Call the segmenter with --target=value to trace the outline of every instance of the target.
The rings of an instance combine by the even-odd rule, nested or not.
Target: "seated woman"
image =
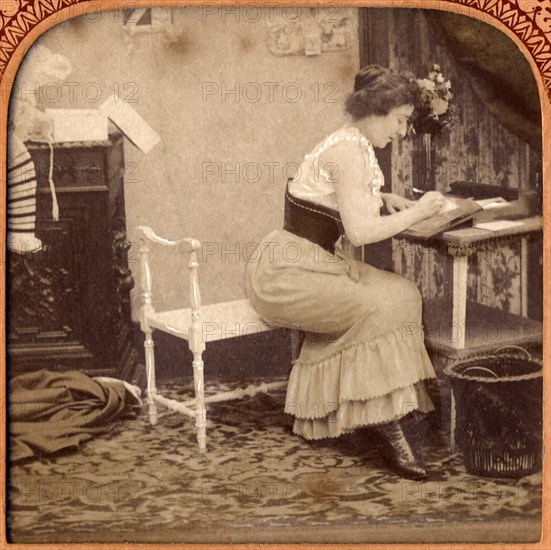
[[[374,427],[387,443],[384,456],[393,468],[403,476],[416,479],[427,475],[419,453],[412,448],[401,427],[400,419],[413,410],[428,412],[434,408],[422,382],[436,376],[424,346],[421,322],[421,296],[416,286],[405,278],[358,261],[335,245],[343,234],[356,247],[390,238],[419,221],[438,213],[444,203],[444,197],[438,192],[427,193],[419,201],[413,202],[393,194],[379,191],[385,182],[373,149],[385,147],[394,137],[404,137],[415,102],[418,87],[410,76],[377,66],[367,66],[356,75],[354,90],[346,102],[347,122],[324,140],[306,157],[296,176],[287,184],[284,228],[271,232],[261,243],[262,256],[247,265],[245,284],[249,298],[260,315],[272,324],[306,331],[306,337],[299,357],[293,366],[287,391],[286,412],[295,415],[294,432],[307,439],[336,437],[361,427]],[[391,215],[379,216],[384,204]]]

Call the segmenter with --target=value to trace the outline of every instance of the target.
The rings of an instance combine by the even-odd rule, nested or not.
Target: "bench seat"
[[[247,299],[232,301],[201,306],[201,317],[202,333],[205,343],[229,338],[249,335],[269,331],[275,328],[266,323],[256,312]],[[149,326],[183,339],[188,340],[192,317],[192,308],[155,312],[146,315]]]

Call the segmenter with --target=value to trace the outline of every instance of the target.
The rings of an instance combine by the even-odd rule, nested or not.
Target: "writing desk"
[[[410,243],[420,245],[428,251],[439,251],[447,261],[448,281],[443,298],[425,299],[423,321],[426,347],[438,364],[437,370],[441,371],[445,363],[471,356],[493,353],[501,347],[534,345],[542,343],[542,323],[528,317],[528,271],[537,267],[528,265],[528,240],[541,240],[543,233],[543,219],[540,215],[520,220],[522,225],[494,232],[473,227],[462,228],[448,231],[428,239],[402,235],[396,237]],[[520,242],[520,267],[521,311],[519,315],[481,304],[467,299],[469,256],[481,252],[491,252]],[[451,396],[451,448],[454,449],[455,410],[453,396]]]
[[[449,280],[444,297],[435,299],[426,299],[424,303],[424,320],[425,340],[428,348],[452,358],[461,358],[481,353],[493,352],[499,347],[511,345],[519,345],[542,342],[542,323],[528,318],[528,272],[529,268],[527,254],[529,239],[542,239],[543,229],[543,218],[539,216],[521,219],[522,225],[494,232],[473,227],[462,228],[448,231],[428,239],[424,239],[403,235],[396,237],[422,246],[427,249],[433,249],[444,255],[449,269]],[[471,301],[467,299],[467,281],[469,256],[481,252],[491,252],[519,242],[520,247],[521,314],[517,315]]]

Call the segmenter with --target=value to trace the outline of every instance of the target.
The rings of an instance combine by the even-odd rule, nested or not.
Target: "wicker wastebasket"
[[[455,432],[456,442],[462,451],[465,468],[469,472],[480,476],[517,478],[536,472],[541,468],[542,450],[542,409],[543,371],[541,362],[515,353],[508,352],[474,357],[448,365],[444,371],[450,380],[456,405],[456,421]]]

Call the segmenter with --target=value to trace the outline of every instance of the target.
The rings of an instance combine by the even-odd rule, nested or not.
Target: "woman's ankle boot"
[[[426,470],[416,456],[403,431],[400,422],[396,421],[374,427],[383,440],[383,446],[380,450],[382,456],[390,467],[394,469],[400,476],[410,479],[424,479],[427,475]]]

